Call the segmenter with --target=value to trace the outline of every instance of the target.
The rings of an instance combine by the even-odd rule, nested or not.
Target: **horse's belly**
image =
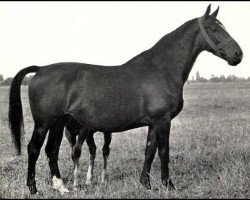
[[[97,114],[93,115],[89,114],[88,111],[84,113],[80,111],[76,112],[72,111],[74,112],[68,112],[71,116],[81,124],[91,129],[104,132],[113,132],[124,131],[129,129],[133,127],[134,125],[139,123],[138,117],[134,115],[130,115],[130,113],[122,114],[123,113],[112,114],[110,111],[109,113],[99,112]]]
[[[112,132],[123,131],[128,129],[139,123],[140,115],[140,105],[135,101],[130,102],[118,101],[98,101],[92,102],[83,100],[69,107],[69,108],[66,112],[73,116],[78,122],[92,129],[100,131],[107,131]]]

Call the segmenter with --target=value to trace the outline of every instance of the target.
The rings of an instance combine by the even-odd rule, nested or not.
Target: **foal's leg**
[[[74,147],[76,144],[76,137],[78,137],[74,134],[76,134],[76,130],[72,127],[73,126],[67,125],[65,129],[65,133],[66,137],[68,140],[72,149],[72,157],[74,164],[74,190],[77,190],[78,184],[78,174],[79,162],[79,158],[78,160],[74,160],[73,157],[74,151]]]
[[[77,188],[79,185],[78,178],[79,180],[79,160],[81,153],[82,146],[88,134],[88,130],[84,128],[78,130],[78,137],[76,143],[73,148],[72,151],[72,159],[74,163],[74,190],[77,190]]]
[[[70,131],[73,131],[69,128],[71,127],[66,126],[65,131],[65,135],[69,142],[72,149],[73,149],[74,145],[75,147],[76,141],[76,136],[71,133],[74,133]]]
[[[89,185],[91,184],[93,175],[94,162],[96,155],[96,147],[95,142],[93,136],[94,132],[90,132],[92,133],[89,133],[86,140],[89,148],[90,157],[89,162],[89,166],[86,179],[86,184]]]
[[[170,177],[169,176],[169,140],[171,123],[171,119],[169,117],[168,119],[160,120],[157,121],[154,125],[156,138],[158,149],[158,154],[160,158],[161,164],[161,179],[163,186],[169,189],[176,189],[173,184]]]
[[[60,191],[62,194],[66,192],[69,192],[69,190],[65,187],[61,178],[60,172],[58,166],[58,160],[59,150],[62,139],[63,134],[63,130],[64,126],[63,124],[64,123],[56,122],[52,128],[50,130],[48,139],[47,144],[45,149],[47,156],[49,159],[49,163],[51,174],[53,185],[54,188]]]
[[[45,139],[46,135],[48,129],[46,125],[42,125],[39,123],[35,123],[35,126],[31,140],[28,145],[28,170],[27,185],[29,188],[31,194],[35,194],[37,192],[35,178],[35,172],[36,162],[39,156],[41,148]]]
[[[107,161],[110,151],[109,145],[110,145],[112,138],[112,133],[103,133],[104,135],[104,139],[103,154],[104,165],[102,175],[102,182],[104,183],[106,180],[106,175]]]
[[[155,131],[153,127],[149,127],[149,129],[147,139],[145,154],[145,159],[142,173],[141,174],[140,181],[146,188],[150,190],[151,188],[150,179],[150,175],[151,165],[155,156],[155,155],[157,148],[156,140]]]

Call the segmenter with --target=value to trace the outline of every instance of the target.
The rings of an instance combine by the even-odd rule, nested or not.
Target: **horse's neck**
[[[199,36],[199,30],[197,22],[197,19],[195,19],[185,23],[174,31],[169,34],[165,36],[151,49],[153,52],[153,56],[152,60],[155,66],[158,67],[161,72],[167,79],[173,81],[173,83],[178,85],[183,86],[186,81],[194,63],[197,57],[202,50],[200,44],[198,36]]]

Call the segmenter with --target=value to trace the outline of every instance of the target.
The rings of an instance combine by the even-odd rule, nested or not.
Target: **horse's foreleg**
[[[147,139],[145,154],[145,159],[143,169],[141,174],[140,181],[146,188],[150,190],[151,188],[150,179],[150,175],[151,165],[155,156],[155,155],[157,148],[156,140],[155,131],[153,127],[149,127],[149,129]]]
[[[161,179],[163,186],[169,189],[175,189],[170,177],[169,176],[169,142],[170,132],[171,122],[170,118],[169,120],[163,119],[165,120],[160,120],[158,121],[154,124],[155,128],[156,139],[158,148],[158,154],[160,158],[161,164]]]
[[[58,190],[59,190],[61,194],[69,192],[69,190],[65,187],[61,178],[60,173],[58,166],[58,158],[60,146],[62,140],[63,132],[64,125],[62,123],[58,122],[54,124],[54,125],[50,130],[48,139],[47,144],[45,149],[47,157],[48,157],[52,180],[53,187]]]
[[[90,132],[86,140],[89,148],[90,158],[89,162],[89,166],[86,179],[86,184],[89,185],[91,184],[93,175],[94,162],[96,155],[96,147],[93,136],[94,132],[91,133]]]
[[[110,133],[104,133],[104,141],[103,152],[103,156],[104,164],[102,174],[102,182],[104,183],[106,180],[106,176],[107,160],[110,152],[110,148],[109,146],[111,142],[112,138],[112,134]]]

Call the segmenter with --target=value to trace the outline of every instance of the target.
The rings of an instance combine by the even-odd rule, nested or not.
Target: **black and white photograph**
[[[211,199],[250,199],[250,5],[249,1],[4,1],[0,1],[0,198],[5,199],[131,199]]]

